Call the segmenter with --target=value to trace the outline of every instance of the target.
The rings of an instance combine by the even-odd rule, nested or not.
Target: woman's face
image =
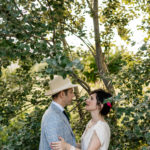
[[[98,109],[98,107],[96,97],[96,93],[95,93],[91,95],[90,95],[88,99],[86,101],[86,110],[89,111],[93,111],[97,109]]]

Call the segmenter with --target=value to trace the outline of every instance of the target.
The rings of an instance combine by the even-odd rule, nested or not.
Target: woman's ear
[[[103,109],[104,105],[105,104],[100,104],[100,111]]]

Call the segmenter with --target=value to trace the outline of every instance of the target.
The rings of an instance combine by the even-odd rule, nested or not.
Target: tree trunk
[[[100,43],[100,34],[99,29],[98,14],[98,0],[94,0],[93,7],[93,13],[92,11],[93,17],[94,30],[95,38],[95,42],[96,52],[95,59],[98,69],[100,77],[103,81],[104,84],[106,88],[110,93],[114,93],[114,88],[111,82],[112,81],[105,76],[109,73],[108,72],[107,67],[104,61],[104,59]]]
[[[81,104],[80,103],[79,105],[80,101],[77,101],[77,107],[80,119],[80,122],[82,122],[83,117],[84,113],[83,113]],[[79,100],[80,96],[79,92],[78,87],[75,87],[74,90],[76,91],[74,91],[76,99],[77,100]]]

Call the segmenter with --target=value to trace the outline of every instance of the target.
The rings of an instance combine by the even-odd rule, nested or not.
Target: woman
[[[105,99],[106,99],[112,96],[112,95],[108,93],[101,89],[99,89],[90,93],[90,97],[86,100],[86,110],[90,112],[91,114],[91,119],[86,126],[86,128],[81,138],[81,150],[106,150],[108,149],[110,140],[110,130],[109,126],[105,120],[104,117],[105,116],[109,113],[110,109],[112,106],[110,102],[105,103]],[[51,146],[53,150],[80,150],[79,148],[76,148],[69,144],[65,142],[63,138],[59,137],[60,141],[51,143]]]

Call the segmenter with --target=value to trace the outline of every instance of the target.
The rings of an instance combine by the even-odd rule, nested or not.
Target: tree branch
[[[93,9],[91,4],[90,4],[89,0],[86,0],[89,7],[91,11],[91,13],[93,13]]]
[[[88,48],[90,51],[92,53],[93,57],[96,57],[93,50],[96,50],[92,46],[89,46],[89,44],[86,43],[84,40],[85,40],[75,34],[73,34],[80,39]],[[93,49],[93,50],[92,49]]]
[[[90,88],[86,82],[81,79],[74,73],[70,74],[73,75],[71,76],[75,78],[77,82],[79,82],[84,89],[85,89],[89,94],[91,90],[90,89]]]

